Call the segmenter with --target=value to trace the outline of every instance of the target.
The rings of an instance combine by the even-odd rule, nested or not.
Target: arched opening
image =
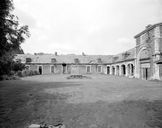
[[[63,70],[63,72],[61,73],[65,74],[66,72],[66,63],[64,63],[62,64]]]
[[[130,64],[128,64],[127,67],[127,75],[130,76]]]
[[[107,66],[107,74],[110,74],[110,68],[111,67]]]
[[[131,63],[127,65],[127,70],[128,76],[133,76],[134,74],[134,68],[133,63],[132,65]]]
[[[116,75],[119,75],[119,65],[117,65],[116,68]]]
[[[51,67],[51,73],[55,73],[55,69],[53,64]]]
[[[150,48],[145,47],[143,48],[139,51],[139,53],[137,57],[137,65],[138,69],[137,70],[138,72],[137,73],[139,74],[139,78],[146,79],[144,80],[150,79],[151,75],[151,50],[148,49]]]
[[[134,76],[134,68],[133,64],[130,64],[130,75],[133,76]]]
[[[112,66],[112,75],[115,75],[115,68],[116,67]]]
[[[125,65],[121,65],[121,74],[125,76],[126,74],[126,66]]]

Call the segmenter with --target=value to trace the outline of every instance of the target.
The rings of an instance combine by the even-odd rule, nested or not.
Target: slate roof
[[[134,48],[127,51],[113,56],[114,55],[77,55],[73,54],[63,55],[45,54],[40,55],[26,54],[17,54],[17,57],[16,55],[15,60],[20,59],[22,63],[24,63],[26,62],[26,58],[31,58],[32,62],[30,63],[51,63],[51,59],[55,59],[57,64],[62,63],[71,64],[75,63],[75,59],[78,59],[80,64],[108,64],[115,63],[128,60],[131,60],[135,58],[135,48]]]
[[[14,58],[17,59],[21,59],[21,62],[24,63],[25,63],[26,59],[27,58],[31,58],[32,60],[31,64],[32,63],[51,63],[51,59],[55,58],[56,60],[55,64],[56,63],[66,63],[68,64],[75,63],[75,59],[78,59],[79,61],[79,63],[84,63],[88,64],[87,63],[91,64],[100,63],[111,63],[112,57],[111,55],[84,55],[86,56],[80,55],[57,55],[57,56],[50,54],[39,55],[23,54],[16,54],[18,55]],[[99,57],[101,60],[101,62],[98,62]]]
[[[127,61],[135,59],[135,48],[131,48],[133,49],[130,49],[124,52],[113,56],[112,63],[116,63],[120,62]]]

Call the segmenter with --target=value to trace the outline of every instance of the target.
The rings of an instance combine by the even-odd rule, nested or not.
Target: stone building
[[[112,55],[84,55],[86,54],[78,55],[73,55],[75,54],[67,55],[57,55],[57,53],[53,54],[37,54],[33,55],[25,54],[19,54],[14,58],[19,61],[21,60],[21,62],[26,64],[27,68],[31,70],[36,70],[40,72],[40,74],[51,74],[49,73],[58,74],[94,74],[99,73],[115,75],[120,76],[124,76],[132,78],[151,79],[161,79],[162,81],[162,23],[157,23],[159,24],[150,25],[146,26],[145,30],[144,30],[135,36],[136,43],[136,47],[119,54],[111,56]]]
[[[106,73],[106,71],[107,65],[112,56],[106,55],[73,55],[75,54],[65,55],[47,54],[38,54],[34,55],[28,54],[18,54],[16,58],[18,62],[20,59],[21,61],[21,62],[26,64],[26,67],[30,70],[35,70],[39,71],[40,74],[80,74],[85,74]]]

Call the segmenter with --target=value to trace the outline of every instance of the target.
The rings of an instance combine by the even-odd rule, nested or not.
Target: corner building
[[[136,46],[135,50],[136,54],[135,61],[135,76],[136,78],[149,79],[162,79],[162,23],[157,23],[159,24],[152,25],[148,25],[145,30],[135,36],[136,42]]]
[[[26,65],[26,70],[36,70],[41,74],[108,74],[112,75],[123,76],[131,78],[138,78],[148,80],[155,79],[162,80],[162,23],[156,23],[158,24],[150,25],[146,26],[145,30],[144,30],[135,36],[136,43],[136,47],[128,50],[122,53],[115,55],[78,55],[72,54],[68,55],[46,54],[37,54],[33,55],[29,54],[19,54],[15,57],[15,61],[20,61]]]

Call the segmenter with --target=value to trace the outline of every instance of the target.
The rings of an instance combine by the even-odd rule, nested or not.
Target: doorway
[[[65,74],[66,72],[66,64],[64,63],[62,64],[63,68],[63,72],[61,73]]]
[[[108,65],[107,70],[107,74],[110,74],[110,67]]]
[[[142,68],[142,78],[146,80],[148,80],[150,76],[150,68]]]
[[[55,71],[55,69],[53,64],[51,67],[51,73],[55,73],[54,69]]]
[[[38,69],[40,76],[42,74],[42,70],[43,70],[41,65],[40,67],[39,65]]]

